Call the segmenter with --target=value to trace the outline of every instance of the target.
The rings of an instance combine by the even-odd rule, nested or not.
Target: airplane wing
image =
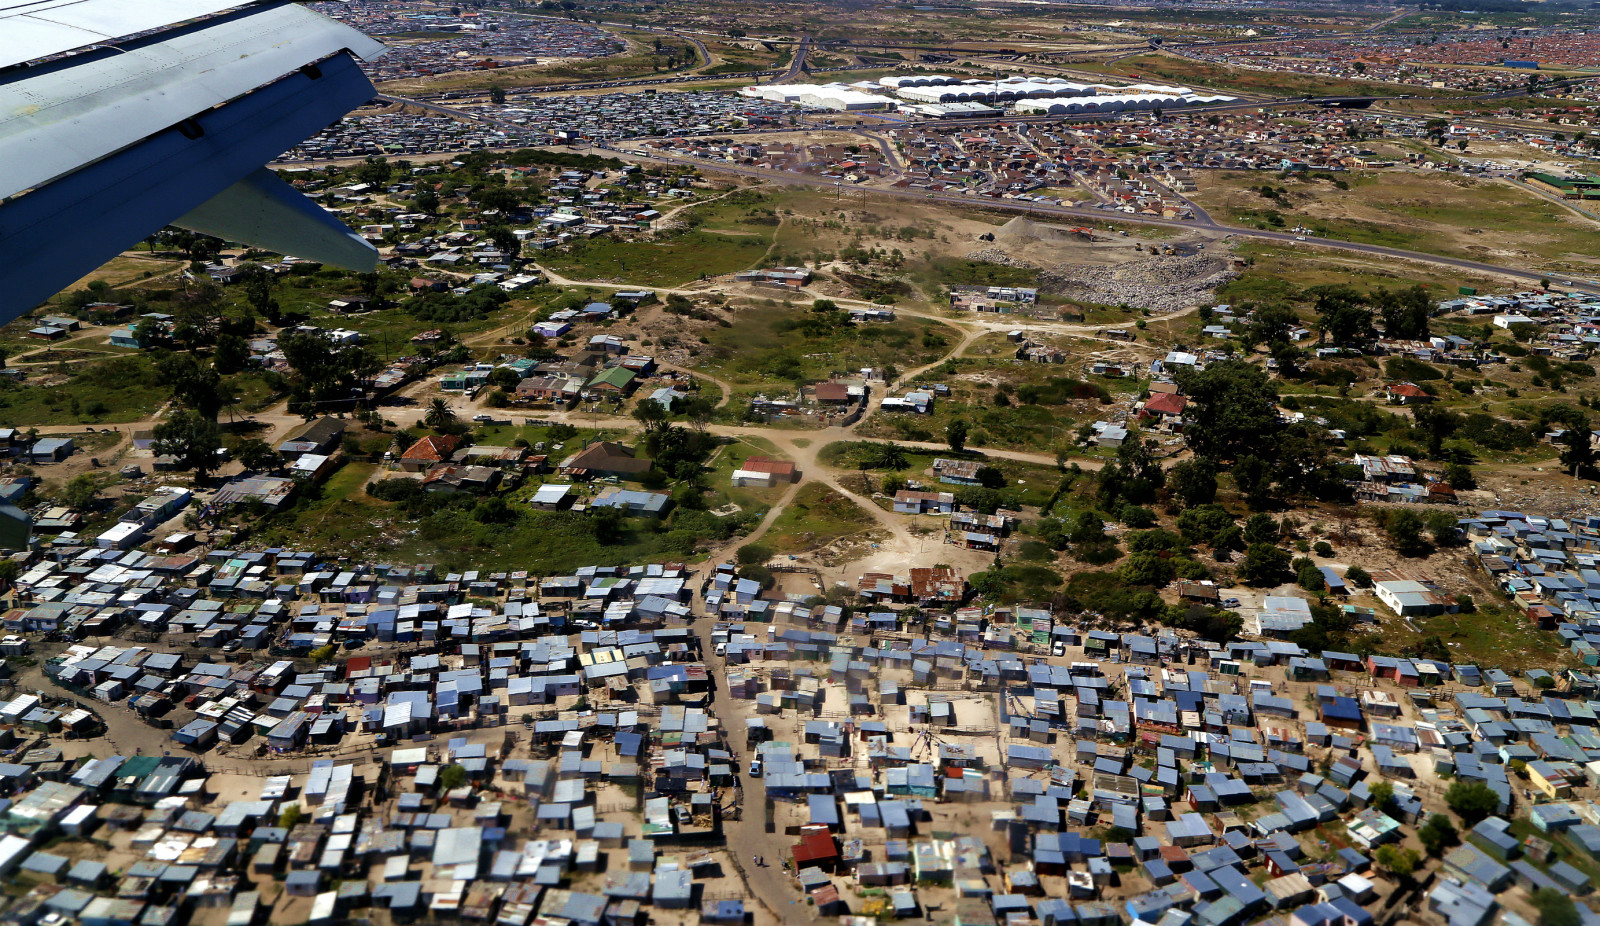
[[[372,270],[376,251],[335,217],[299,194],[261,166],[377,95],[356,61],[382,55],[386,48],[358,31],[293,3],[274,0],[0,0],[0,183],[0,248],[11,257],[0,266],[0,323],[13,319],[153,232],[171,224],[351,269]]]

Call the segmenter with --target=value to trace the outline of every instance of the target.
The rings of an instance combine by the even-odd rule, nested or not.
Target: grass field
[[[586,513],[533,511],[516,504],[517,514],[509,523],[482,523],[473,516],[473,508],[447,508],[411,521],[392,504],[369,496],[362,488],[377,468],[375,464],[347,464],[314,493],[269,516],[253,536],[271,544],[300,545],[408,563],[428,562],[452,571],[468,568],[501,570],[526,569],[542,576],[571,570],[584,565],[615,565],[687,558],[668,535],[675,514],[663,523],[641,518],[624,519],[620,537],[605,541],[597,538]],[[530,484],[513,493],[514,500],[530,495],[537,487]]]
[[[1073,447],[1077,426],[1103,412],[1095,390],[1103,387],[1110,393],[1139,390],[1137,379],[1081,381],[1082,361],[1075,358],[1064,365],[1014,362],[1015,346],[999,334],[990,334],[971,344],[962,356],[937,367],[918,379],[919,384],[936,383],[948,386],[951,394],[938,400],[931,415],[880,412],[861,426],[859,433],[867,437],[913,440],[941,440],[949,424],[959,419],[969,424],[968,446],[1051,453]],[[1058,345],[1069,352],[1087,343],[1065,339]]]
[[[1194,199],[1222,221],[1267,228],[1305,226],[1318,236],[1500,263],[1511,261],[1581,273],[1593,262],[1593,242],[1600,227],[1557,204],[1507,184],[1440,173],[1384,170],[1352,173],[1343,179],[1350,188],[1342,191],[1329,181],[1264,173],[1222,172],[1209,177]],[[1259,193],[1263,184],[1281,192],[1273,198]]]
[[[1446,91],[1370,81],[1343,80],[1295,73],[1263,71],[1190,60],[1162,54],[1146,54],[1111,63],[1074,65],[1079,69],[1102,72],[1111,76],[1147,80],[1155,78],[1191,85],[1273,96],[1336,96],[1351,95],[1392,97],[1402,95],[1447,97],[1453,95]]]
[[[779,516],[760,543],[779,554],[794,554],[816,549],[843,538],[868,531],[875,523],[871,516],[849,499],[822,483],[808,483],[800,488],[794,498]]]
[[[772,205],[773,197],[757,192],[745,191],[689,208],[679,215],[687,228],[665,232],[652,239],[629,240],[607,237],[578,240],[566,249],[544,253],[539,261],[564,275],[579,279],[634,282],[655,286],[678,286],[706,277],[724,275],[753,267],[767,255],[780,221]]]
[[[1474,613],[1411,619],[1421,633],[1412,632],[1401,619],[1388,619],[1383,623],[1380,634],[1386,651],[1399,653],[1427,636],[1438,635],[1449,648],[1452,661],[1499,667],[1512,672],[1534,667],[1545,668],[1553,672],[1560,667],[1577,663],[1577,658],[1570,653],[1557,634],[1534,627],[1521,615],[1504,607],[1485,607]],[[1376,606],[1376,598],[1361,603],[1367,606]]]
[[[427,90],[473,90],[486,91],[495,86],[507,89],[554,86],[560,84],[633,79],[662,76],[685,72],[693,67],[667,71],[662,68],[668,49],[691,47],[686,42],[663,37],[663,55],[655,55],[643,50],[611,56],[568,61],[553,65],[538,64],[442,74],[424,78],[408,78],[383,82],[378,86],[386,93],[406,94]],[[696,55],[696,63],[704,64]]]
[[[1003,491],[1009,495],[1011,504],[1035,507],[1041,506],[1050,500],[1061,481],[1061,473],[1054,467],[999,458],[988,458],[981,451],[968,450],[964,457],[998,469],[1006,478],[1007,487]],[[870,454],[873,441],[838,441],[823,447],[818,456],[820,462],[842,469],[855,468],[864,454]],[[951,452],[924,451],[907,449],[903,452],[907,468],[898,472],[903,476],[932,484],[938,481],[931,476],[931,467],[937,458],[954,456]],[[871,470],[876,474],[884,474],[888,470]],[[957,487],[942,486],[943,491]]]
[[[74,366],[65,376],[40,369],[21,383],[0,378],[0,421],[9,426],[131,422],[150,417],[166,400],[171,392],[158,381],[148,355],[128,355],[93,363]]]
[[[903,319],[887,324],[837,325],[808,333],[803,321],[811,314],[809,305],[786,306],[773,304],[738,309],[730,327],[709,330],[705,338],[713,350],[703,358],[698,368],[723,379],[746,384],[792,384],[825,378],[830,374],[856,371],[864,367],[907,369],[934,361],[955,341],[958,333],[942,323],[921,319]]]
[[[722,232],[691,229],[681,233],[652,240],[629,241],[607,238],[580,240],[561,252],[546,252],[539,261],[562,274],[588,280],[627,282],[653,286],[679,286],[707,277],[727,274],[751,268],[766,254],[771,240],[758,235],[732,236]]]
[[[723,447],[718,452],[705,479],[712,492],[707,505],[714,509],[730,503],[739,506],[742,512],[763,513],[782,498],[790,486],[780,485],[768,488],[758,487],[735,487],[730,483],[733,472],[752,456],[763,456],[775,459],[783,458],[774,444],[760,437],[745,437]]]
[[[1446,295],[1455,293],[1459,286],[1475,287],[1486,293],[1506,285],[1500,280],[1463,271],[1451,271],[1433,266],[1377,259],[1367,255],[1356,256],[1341,251],[1299,247],[1245,240],[1236,245],[1234,254],[1249,261],[1246,270],[1236,279],[1215,291],[1219,303],[1258,301],[1271,295],[1270,289],[1283,281],[1302,287],[1327,284],[1346,283],[1364,290],[1420,284]]]

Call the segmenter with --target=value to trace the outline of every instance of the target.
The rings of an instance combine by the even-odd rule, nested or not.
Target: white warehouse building
[[[896,107],[896,101],[888,97],[863,91],[841,83],[816,85],[808,84],[772,85],[741,88],[741,94],[774,102],[794,104],[837,111],[860,111],[890,109]]]

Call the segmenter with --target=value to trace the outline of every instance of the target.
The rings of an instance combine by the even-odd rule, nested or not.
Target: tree
[[[1318,316],[1317,327],[1321,338],[1332,341],[1335,346],[1360,346],[1371,341],[1375,334],[1372,315],[1367,298],[1346,284],[1329,284],[1310,288],[1306,291],[1315,297],[1314,308]]]
[[[993,466],[981,466],[975,474],[979,484],[985,488],[994,489],[1000,489],[1006,487],[1007,479],[999,469]]]
[[[222,375],[230,375],[241,371],[249,361],[250,355],[248,344],[243,337],[230,332],[218,335],[212,358],[215,371]]]
[[[1442,546],[1450,546],[1455,544],[1460,536],[1460,530],[1457,517],[1446,511],[1433,511],[1428,513],[1425,521],[1428,531],[1432,536],[1435,544]]]
[[[1538,913],[1537,926],[1579,926],[1583,921],[1574,901],[1566,894],[1559,890],[1547,886],[1534,891],[1530,898],[1530,903]]]
[[[1403,555],[1416,556],[1426,551],[1427,545],[1423,537],[1423,521],[1416,513],[1408,509],[1398,509],[1388,513],[1384,521],[1384,527],[1396,549]]]
[[[215,422],[225,402],[232,400],[225,395],[220,376],[215,366],[202,363],[190,353],[164,353],[156,359],[155,368],[158,379],[172,390],[173,396],[179,403]]]
[[[413,205],[419,212],[429,215],[436,215],[440,207],[440,201],[436,192],[428,188],[423,188],[418,191],[413,199]]]
[[[1214,460],[1228,460],[1272,446],[1272,436],[1281,429],[1276,408],[1278,397],[1276,389],[1261,368],[1240,360],[1228,360],[1209,365],[1205,370],[1179,374],[1179,384],[1191,400],[1188,407],[1193,423],[1185,429],[1186,440],[1197,455]]]
[[[502,87],[495,85],[490,88],[490,95],[491,103],[495,105],[504,105],[506,102],[506,92]]]
[[[1443,443],[1460,429],[1464,423],[1462,416],[1445,409],[1435,407],[1431,404],[1423,404],[1413,408],[1413,416],[1417,429],[1421,431],[1426,442],[1429,457],[1437,458],[1442,454]]]
[[[246,265],[239,281],[250,305],[258,314],[276,324],[281,314],[281,309],[276,299],[275,292],[277,285],[277,277],[260,265],[251,263]]]
[[[963,452],[968,434],[968,426],[964,420],[958,419],[951,422],[946,429],[946,440],[952,451],[956,453]]]
[[[193,470],[200,481],[217,466],[217,453],[222,447],[221,434],[215,421],[196,411],[182,409],[157,425],[153,430],[152,452],[158,456],[170,456],[176,458],[179,469]]]
[[[1217,490],[1216,467],[1209,460],[1196,458],[1177,463],[1167,474],[1167,485],[1173,495],[1186,508],[1209,504],[1215,500]]]
[[[1433,298],[1424,287],[1415,285],[1401,290],[1379,289],[1372,294],[1371,301],[1383,324],[1385,335],[1391,339],[1423,340],[1429,337],[1429,322],[1434,306]]]
[[[516,260],[521,257],[522,247],[522,239],[518,237],[512,229],[504,225],[495,225],[488,228],[484,234],[509,260]]]
[[[1500,796],[1484,782],[1456,779],[1446,791],[1445,801],[1450,810],[1458,815],[1469,828],[1498,811],[1501,803]]]
[[[1116,570],[1117,577],[1131,586],[1150,586],[1158,588],[1163,587],[1170,583],[1175,576],[1176,570],[1171,560],[1153,552],[1132,553]]]
[[[291,370],[289,385],[291,409],[309,420],[316,417],[318,405],[326,402],[348,401],[360,385],[381,367],[377,356],[364,346],[357,344],[336,345],[328,332],[290,329],[279,334],[278,346]]]
[[[1381,811],[1388,811],[1394,800],[1394,788],[1391,782],[1384,780],[1380,780],[1369,785],[1369,805]]]
[[[1598,457],[1593,447],[1592,434],[1587,426],[1568,427],[1559,437],[1558,441],[1563,447],[1560,456],[1562,464],[1575,479],[1585,473],[1593,473]]]
[[[1344,578],[1346,582],[1359,588],[1367,588],[1371,586],[1372,580],[1367,571],[1358,566],[1350,566],[1345,573]]]
[[[440,770],[438,779],[441,790],[450,791],[464,786],[468,780],[467,770],[458,763],[451,763]]]
[[[1307,557],[1294,562],[1296,582],[1299,586],[1309,591],[1318,592],[1324,591],[1326,587],[1326,581],[1319,568]]]
[[[1255,586],[1269,586],[1278,584],[1289,571],[1291,560],[1290,554],[1269,543],[1253,543],[1248,547],[1245,558],[1240,565],[1239,576],[1248,584]]]
[[[430,403],[423,420],[426,426],[435,430],[442,430],[454,424],[457,419],[456,413],[443,398],[435,398]]]
[[[679,410],[696,430],[703,431],[715,415],[716,407],[714,402],[707,398],[697,395],[679,401]]]
[[[623,534],[624,529],[622,512],[615,508],[591,509],[590,515],[591,527],[594,537],[600,544],[610,544],[619,541]]]
[[[1421,859],[1417,851],[1391,844],[1380,847],[1375,854],[1375,862],[1399,879],[1408,879],[1420,865]]]
[[[648,399],[638,403],[633,410],[633,416],[643,427],[647,435],[670,427],[667,409],[658,402]]]
[[[1418,831],[1418,836],[1429,855],[1437,857],[1445,850],[1459,843],[1459,833],[1446,815],[1436,813],[1431,815]]]
[[[80,474],[66,483],[60,496],[60,501],[68,507],[78,511],[84,511],[92,507],[99,494],[99,488],[94,479],[88,474]]]
[[[233,455],[247,471],[269,471],[277,469],[281,461],[276,451],[266,442],[258,438],[250,438],[239,443],[233,450]]]
[[[1269,515],[1264,513],[1258,513],[1252,515],[1246,522],[1243,530],[1245,542],[1253,544],[1258,543],[1274,543],[1280,538],[1280,524]]]
[[[473,193],[480,209],[505,213],[517,211],[522,204],[522,196],[516,191],[504,186],[492,186]]]
[[[352,170],[352,174],[359,180],[379,187],[386,186],[393,176],[394,168],[383,156],[368,156],[363,163],[357,166]]]
[[[1090,510],[1079,513],[1072,522],[1067,534],[1068,541],[1074,544],[1091,544],[1105,540],[1104,527],[1104,522]]]
[[[1471,467],[1465,463],[1453,462],[1446,465],[1443,476],[1446,482],[1453,488],[1459,490],[1468,490],[1476,488],[1476,481]]]
[[[278,821],[278,827],[287,830],[292,830],[302,817],[303,812],[299,804],[297,803],[288,806],[281,812]]]

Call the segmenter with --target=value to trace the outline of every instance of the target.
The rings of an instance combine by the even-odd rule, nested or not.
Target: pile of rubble
[[[1110,305],[1124,304],[1157,312],[1174,312],[1208,300],[1215,288],[1235,278],[1237,274],[1223,261],[1203,255],[1167,257],[1131,262],[1115,265],[1074,268],[1070,271],[1046,270],[1039,275],[1040,290],[1060,293],[1070,298]]]
[[[1223,260],[1202,254],[1184,256],[1161,257],[1109,265],[1042,268],[1036,282],[1040,291],[1063,296],[1069,299],[1106,305],[1126,305],[1163,313],[1178,311],[1208,300],[1213,290],[1235,278],[1237,274]],[[997,248],[988,248],[967,253],[967,259],[1030,269],[1038,266],[1016,258]]]

